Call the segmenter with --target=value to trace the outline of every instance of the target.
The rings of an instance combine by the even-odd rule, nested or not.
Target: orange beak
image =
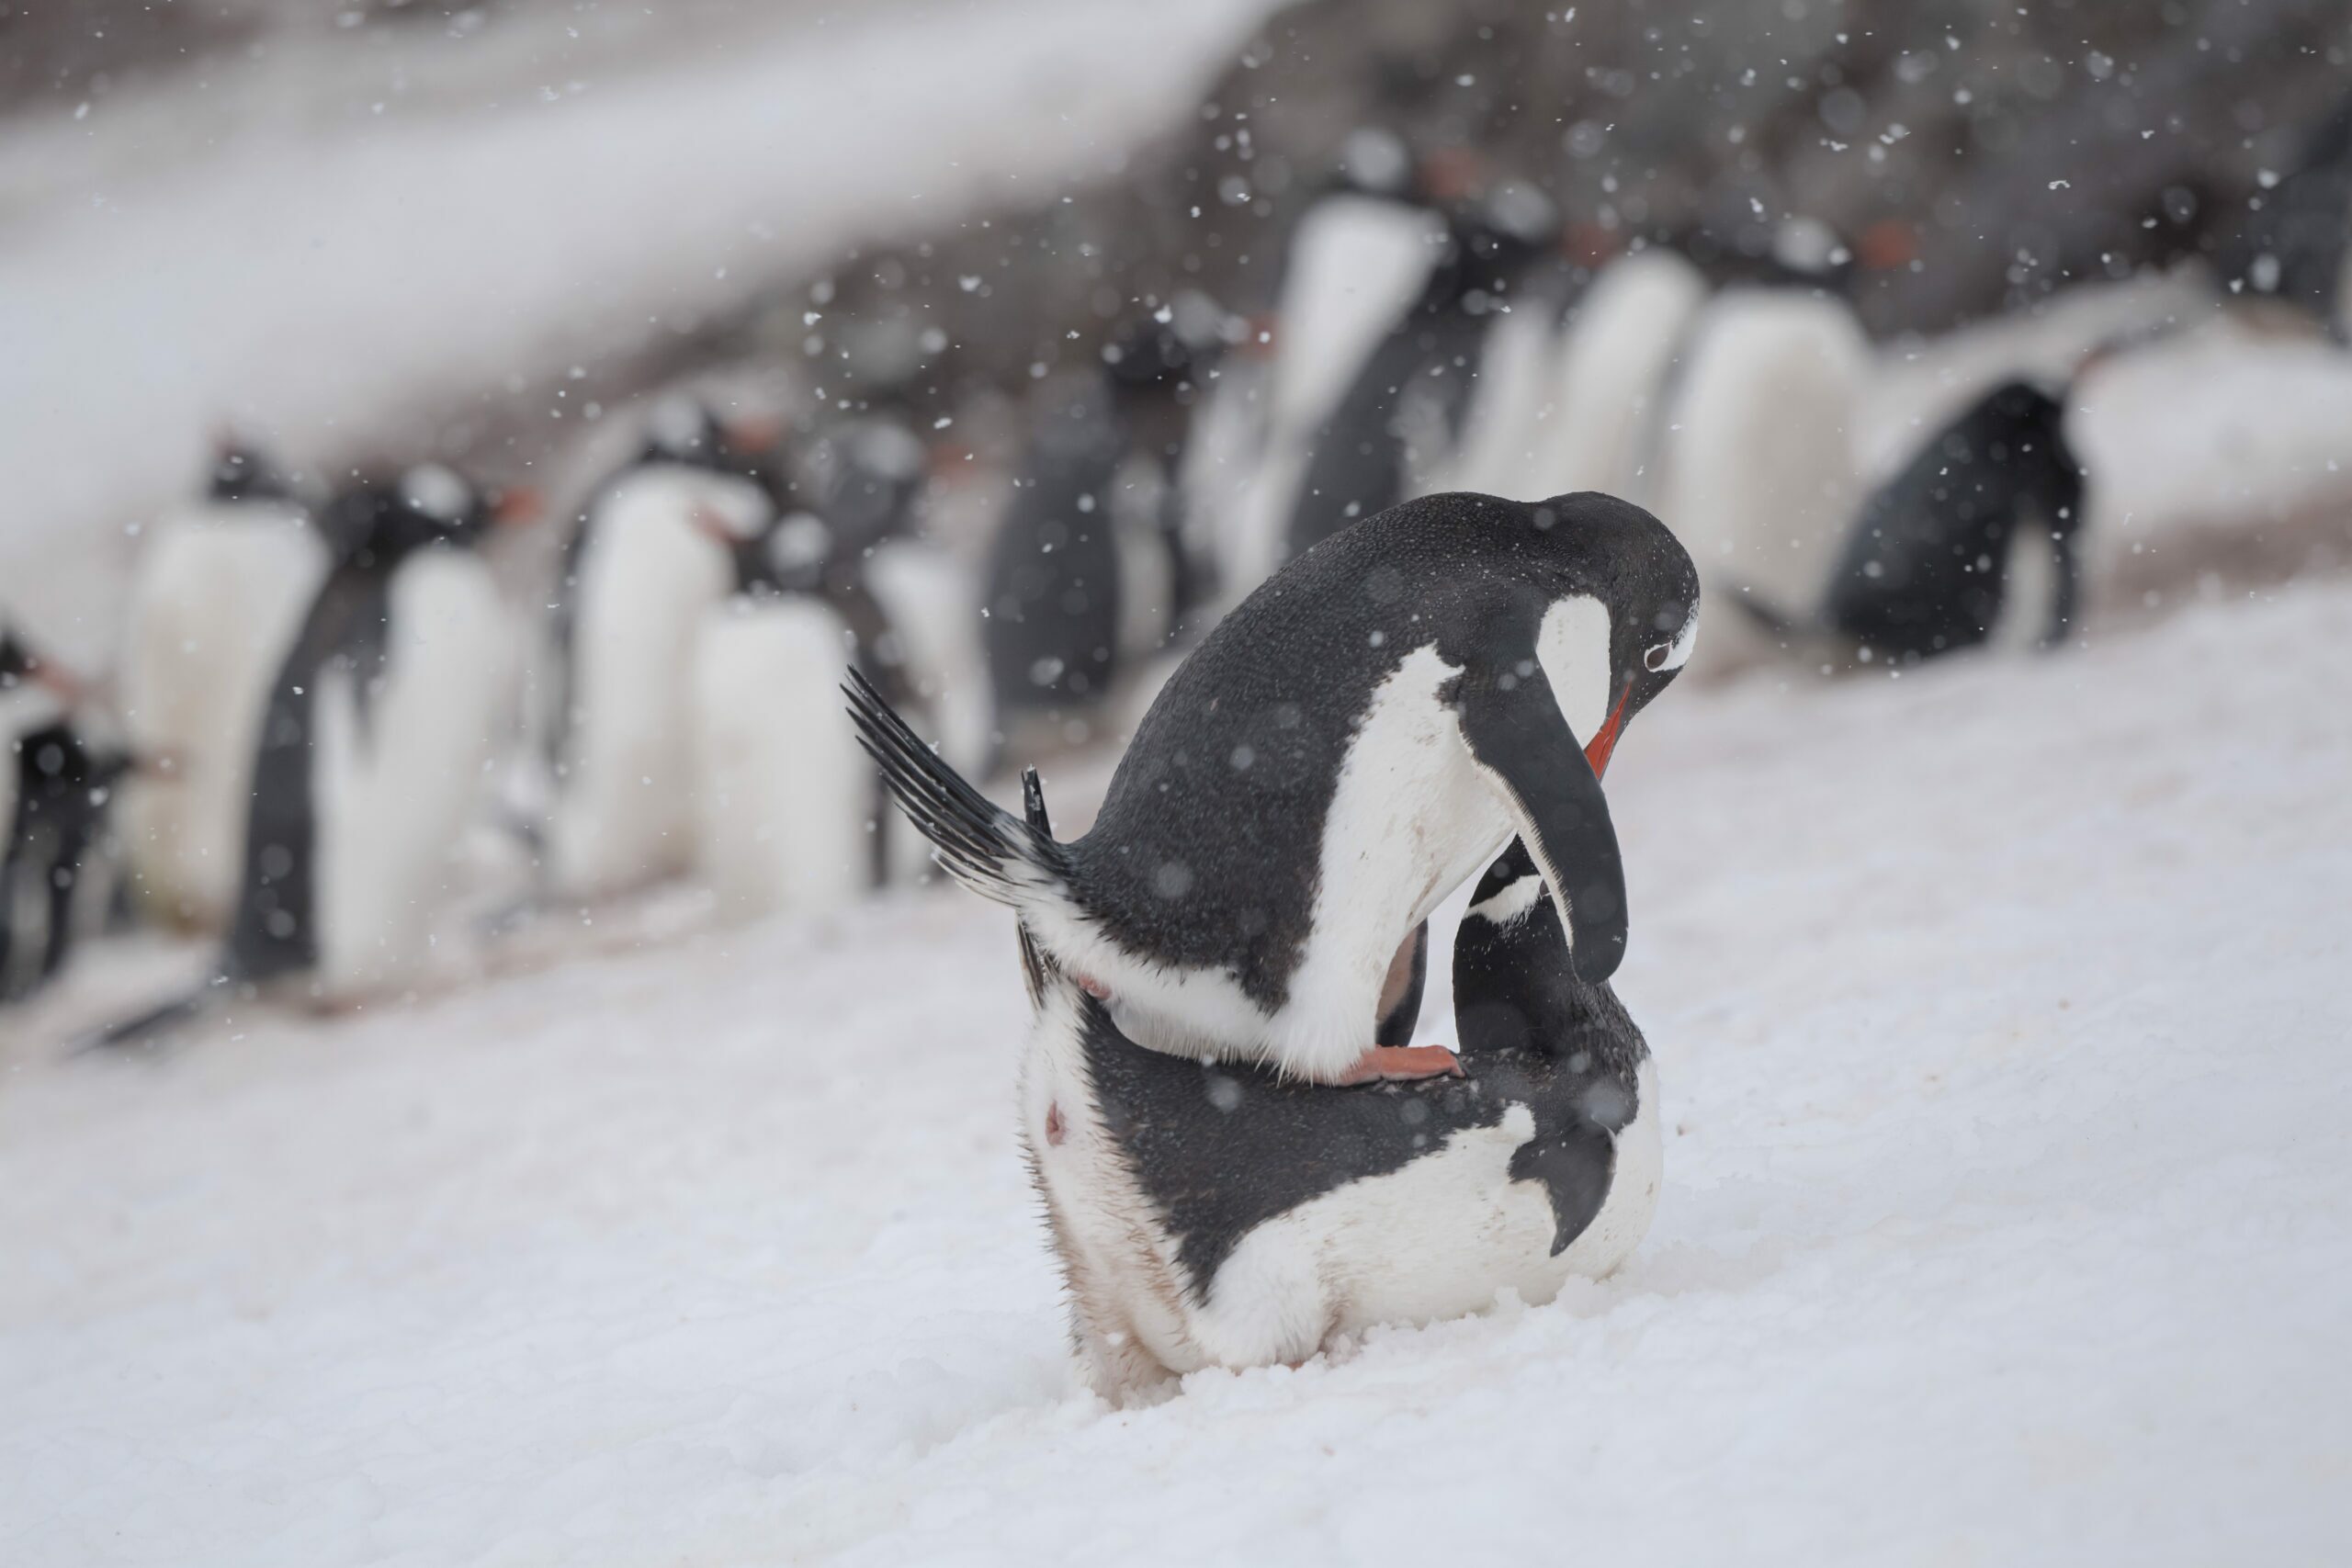
[[[533,523],[542,513],[542,498],[536,489],[529,487],[514,487],[501,490],[497,494],[492,511],[492,522],[498,526],[513,526]]]
[[[1618,701],[1600,729],[1584,750],[1586,757],[1597,781],[1603,776],[1623,726],[1626,706],[1634,681],[1629,677],[1621,692]]]
[[[738,456],[755,457],[768,451],[779,444],[785,433],[785,423],[781,418],[745,416],[722,425],[721,438],[729,451]]]

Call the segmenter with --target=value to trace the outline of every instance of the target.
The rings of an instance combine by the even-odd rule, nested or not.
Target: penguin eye
[[[1664,670],[1671,652],[1671,644],[1662,643],[1654,646],[1645,650],[1643,660],[1645,669],[1653,673]]]

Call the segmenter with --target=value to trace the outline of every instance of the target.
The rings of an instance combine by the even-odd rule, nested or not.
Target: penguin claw
[[[1444,1076],[1466,1077],[1455,1052],[1440,1045],[1395,1047],[1376,1046],[1370,1048],[1336,1081],[1340,1088],[1388,1081],[1409,1081]]]

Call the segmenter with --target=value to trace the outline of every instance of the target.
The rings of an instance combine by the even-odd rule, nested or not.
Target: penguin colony
[[[1080,1359],[1106,1395],[1138,1399],[1194,1367],[1295,1360],[1353,1328],[1469,1311],[1506,1286],[1534,1301],[1620,1263],[1645,1229],[1660,1175],[1655,1066],[1609,982],[1630,940],[1632,900],[1601,780],[1625,727],[1693,660],[1702,597],[1735,605],[1702,647],[1716,668],[1781,653],[1818,664],[1917,660],[1987,645],[2062,647],[2080,620],[2089,482],[2066,430],[2075,386],[2117,346],[1983,370],[1888,464],[1859,461],[1855,430],[1885,367],[1846,301],[1858,263],[1835,233],[1792,222],[1756,256],[1669,240],[1622,246],[1455,149],[1416,162],[1393,137],[1363,131],[1294,233],[1265,317],[1243,318],[1196,294],[1137,302],[1089,371],[1040,389],[992,521],[969,541],[938,523],[946,449],[901,384],[792,428],[680,389],[633,414],[637,440],[566,514],[546,581],[524,587],[537,503],[428,460],[305,477],[246,441],[221,439],[191,502],[145,527],[112,677],[84,680],[0,610],[0,1007],[22,1002],[65,970],[77,937],[141,919],[216,942],[208,981],[106,1031],[104,1043],[153,1042],[233,999],[361,1004],[417,982],[448,924],[490,929],[478,889],[560,911],[692,878],[727,919],[828,908],[938,866],[1014,912],[1036,1021],[1022,1072],[1022,1124],[1069,1283]],[[2245,287],[2343,330],[2349,111],[2322,129],[2237,271]],[[1057,840],[1034,772],[1018,818],[973,784],[1011,761],[1133,728],[1093,829]],[[1436,906],[1485,865],[1453,948],[1457,1049],[1414,1045]]]
[[[1266,317],[1245,320],[1194,294],[1140,310],[1111,333],[1096,373],[1044,390],[986,538],[960,547],[930,525],[939,456],[901,386],[796,433],[746,420],[688,392],[659,397],[636,420],[641,437],[570,513],[543,594],[499,578],[493,498],[430,463],[304,484],[254,446],[222,440],[195,499],[144,529],[113,680],[82,683],[12,633],[10,735],[64,726],[102,782],[72,859],[119,865],[122,896],[56,910],[28,893],[0,908],[28,947],[66,953],[72,932],[130,918],[223,939],[220,979],[242,987],[292,975],[322,1000],[395,987],[412,974],[486,820],[520,835],[532,872],[524,902],[574,907],[690,876],[734,917],[825,908],[923,868],[923,845],[877,808],[881,785],[831,712],[837,669],[851,663],[968,774],[1128,724],[1127,694],[1164,654],[1207,636],[1206,662],[1290,656],[1211,629],[1281,566],[1415,497],[1455,491],[1528,498],[1594,490],[1657,510],[1712,592],[1736,606],[1706,645],[1714,666],[1782,651],[1812,662],[1921,659],[1989,643],[2058,647],[2081,614],[2081,531],[2093,495],[2065,431],[2073,368],[1984,377],[1883,473],[1858,463],[1852,435],[1879,363],[1841,296],[1857,265],[1835,234],[1792,223],[1758,257],[1657,243],[1618,253],[1456,149],[1416,162],[1392,136],[1363,130],[1297,227]],[[2329,313],[2342,273],[2342,127],[2330,122],[2246,274],[2258,292]],[[1243,964],[1213,1041],[1325,1076],[1342,1065],[1343,1043],[1296,1040],[1262,964]],[[23,817],[51,775],[12,743],[9,852],[21,868],[56,852]],[[1023,912],[1071,950],[1139,918],[1132,887],[1098,910]],[[1101,974],[1115,1013],[1144,1038],[1171,1043],[1142,976]],[[1214,987],[1234,955],[1201,940],[1165,985]],[[1325,577],[1388,579],[1363,542]],[[1359,1033],[1366,980],[1340,986]]]

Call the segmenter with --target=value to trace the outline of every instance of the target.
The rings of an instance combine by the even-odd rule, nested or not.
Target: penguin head
[[[536,498],[526,491],[501,491],[480,486],[442,463],[429,461],[411,465],[390,475],[361,476],[331,501],[321,515],[320,526],[339,558],[388,567],[419,549],[440,544],[469,548],[481,543],[494,524],[523,521],[536,513]]]
[[[291,482],[255,447],[226,433],[218,439],[206,481],[206,498],[218,504],[290,500],[294,493]]]
[[[1595,491],[1553,497],[1530,508],[1557,598],[1596,601],[1609,613],[1607,703],[1603,723],[1586,742],[1586,756],[1597,778],[1603,774],[1624,726],[1673,682],[1689,660],[1697,635],[1700,597],[1699,575],[1686,549],[1662,522],[1643,508]]]
[[[655,402],[647,419],[645,442],[638,459],[641,463],[672,464],[748,478],[767,487],[771,482],[765,454],[781,441],[784,432],[777,422],[756,419],[724,420],[703,398],[682,392],[664,395]]]

